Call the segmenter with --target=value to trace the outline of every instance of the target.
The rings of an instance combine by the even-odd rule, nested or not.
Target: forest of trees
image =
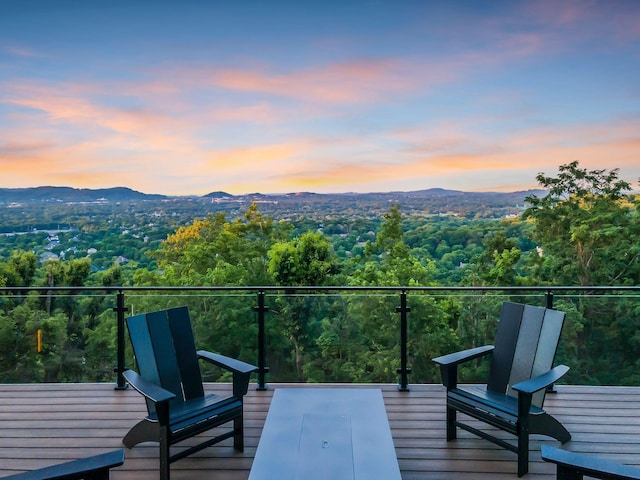
[[[640,201],[616,170],[587,170],[575,162],[560,166],[557,176],[538,175],[537,180],[546,194],[530,196],[523,215],[500,219],[407,215],[395,204],[378,218],[349,218],[277,220],[261,212],[258,204],[251,204],[242,215],[231,218],[223,211],[185,222],[154,223],[137,217],[137,227],[120,228],[117,239],[90,237],[100,227],[79,214],[72,228],[60,227],[61,233],[77,241],[130,243],[127,261],[104,264],[105,258],[71,249],[62,257],[45,261],[33,251],[26,236],[16,238],[10,253],[0,261],[0,382],[112,381],[115,360],[116,326],[113,295],[75,290],[55,295],[45,289],[25,292],[14,287],[165,286],[282,286],[282,291],[269,295],[268,338],[270,380],[306,382],[396,382],[399,362],[397,295],[363,291],[305,293],[304,286],[372,287],[387,286],[470,286],[637,286],[640,282]],[[557,294],[553,306],[568,313],[557,359],[573,368],[566,380],[571,383],[640,385],[640,291],[633,294]],[[459,349],[492,342],[499,308],[506,295],[495,294],[456,295],[415,292],[410,295],[409,336],[410,383],[427,383],[440,381],[430,358]],[[143,290],[127,296],[127,305],[132,313],[188,304],[199,346],[256,363],[255,295],[240,291],[218,292],[214,295]],[[464,373],[474,380],[487,366],[479,363]],[[541,298],[511,295],[511,299],[541,304]]]

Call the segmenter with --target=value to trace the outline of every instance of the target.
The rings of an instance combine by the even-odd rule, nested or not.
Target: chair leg
[[[577,470],[573,468],[567,466],[557,465],[557,480],[583,480],[583,474]]]
[[[242,414],[234,419],[234,447],[236,450],[241,452],[244,451],[244,437],[243,418]]]
[[[158,426],[157,422],[151,422],[145,419],[133,426],[125,436],[122,442],[128,449],[140,443],[148,441],[157,441],[158,435]]]
[[[110,476],[110,473],[108,469],[107,470],[103,470],[90,474],[87,476],[83,477],[84,479],[89,480],[109,480]]]
[[[169,430],[168,426],[160,427],[159,444],[159,480],[170,480],[170,451]]]
[[[530,419],[530,432],[536,434],[542,434],[553,438],[559,441],[563,444],[571,440],[571,435],[568,431],[557,419],[545,412],[543,415],[537,415]]]
[[[517,448],[518,462],[518,477],[521,477],[528,473],[529,447],[529,433],[526,429],[521,426],[519,429],[517,442],[518,442]]]
[[[453,408],[447,406],[446,419],[446,429],[447,441],[455,440],[457,437],[457,426],[456,428],[457,411]]]

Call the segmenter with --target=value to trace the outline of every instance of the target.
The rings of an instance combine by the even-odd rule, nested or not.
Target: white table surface
[[[274,394],[248,480],[376,480],[392,480],[401,478],[382,394],[379,389],[329,388],[278,388]]]

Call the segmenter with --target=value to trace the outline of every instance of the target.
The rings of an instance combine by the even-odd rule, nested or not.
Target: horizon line
[[[392,194],[396,193],[401,194],[420,192],[437,191],[465,193],[500,193],[504,194],[535,191],[544,191],[544,188],[524,188],[512,190],[464,190],[441,187],[431,187],[415,190],[398,190],[376,191],[359,192],[355,191],[331,192],[327,192],[321,193],[308,190],[300,191],[276,192],[268,192],[268,193],[256,191],[245,193],[235,194],[222,190],[211,190],[210,192],[202,194],[191,193],[177,194],[153,193],[146,192],[130,187],[122,185],[107,187],[92,188],[86,187],[77,187],[66,185],[37,185],[39,186],[19,187],[0,187],[0,191],[7,191],[30,190],[50,188],[55,189],[68,189],[80,191],[98,191],[124,189],[144,195],[152,195],[168,197],[206,197],[210,195],[218,193],[233,197],[238,197],[255,195],[274,196],[299,195],[360,195],[383,194]]]

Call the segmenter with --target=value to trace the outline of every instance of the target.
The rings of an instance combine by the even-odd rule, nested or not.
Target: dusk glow
[[[318,193],[417,190],[437,187],[470,191],[535,189],[537,173],[556,174],[558,166],[576,160],[585,168],[620,168],[620,177],[637,188],[640,175],[640,4],[637,0],[433,1],[364,0],[348,2],[228,1],[142,1],[0,0],[0,188],[52,185],[92,188],[126,186],[146,193],[185,194],[313,191]]]

